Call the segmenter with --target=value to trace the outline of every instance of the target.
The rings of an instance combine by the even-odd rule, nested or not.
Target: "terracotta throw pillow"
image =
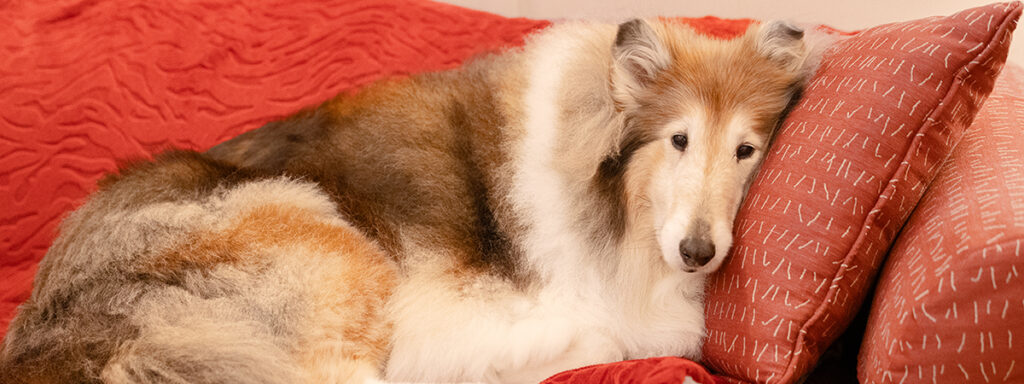
[[[859,376],[863,383],[892,383],[973,382],[1024,383],[1024,300],[1024,149],[1024,69],[1010,65],[997,82],[995,90],[921,202],[893,247],[879,280],[859,361]]]
[[[861,305],[895,237],[992,88],[994,80],[1002,67],[1021,6],[1017,1],[971,9],[949,16],[885,25],[868,29],[837,43],[828,51],[819,71],[779,133],[736,221],[736,241],[731,258],[709,283],[706,307],[708,332],[703,362],[718,373],[746,382],[795,383],[813,368],[820,354],[842,332]]]

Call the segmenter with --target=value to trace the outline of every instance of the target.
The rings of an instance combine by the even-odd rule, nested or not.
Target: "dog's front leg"
[[[591,365],[621,361],[624,357],[622,350],[614,340],[598,330],[586,331],[577,331],[565,350],[555,354],[550,359],[532,361],[528,364],[520,367],[512,367],[499,371],[498,375],[501,383],[538,383],[547,378],[560,372]]]

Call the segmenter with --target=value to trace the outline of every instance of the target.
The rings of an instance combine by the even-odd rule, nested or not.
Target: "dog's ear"
[[[775,62],[787,71],[796,72],[802,72],[808,55],[804,39],[804,29],[785,21],[771,21],[761,25],[755,36],[755,48],[757,52]]]
[[[629,105],[633,103],[638,94],[652,82],[659,72],[667,68],[671,61],[671,54],[652,26],[642,19],[634,19],[619,25],[613,49],[613,60],[612,87],[614,99],[620,104]]]

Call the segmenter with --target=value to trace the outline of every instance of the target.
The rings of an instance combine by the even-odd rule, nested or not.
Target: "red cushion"
[[[604,383],[627,384],[633,383],[656,384],[681,384],[688,378],[694,382],[704,384],[726,383],[725,379],[718,379],[709,373],[697,363],[679,357],[664,357],[639,360],[634,360],[584,367],[560,373],[545,380],[541,384],[569,384]]]
[[[859,360],[858,374],[865,383],[999,382],[1024,382],[1024,287],[1024,191],[1024,69],[1009,65],[998,81],[995,90],[921,202],[890,253],[879,282]]]
[[[1019,2],[968,9],[958,14],[870,28],[836,44],[779,133],[736,220],[736,238],[732,256],[708,285],[706,307],[708,334],[702,362],[715,371],[745,381],[794,383],[812,370],[822,352],[844,331],[872,286],[886,254],[898,232],[985,99],[1007,55],[1011,33],[1022,10]]]

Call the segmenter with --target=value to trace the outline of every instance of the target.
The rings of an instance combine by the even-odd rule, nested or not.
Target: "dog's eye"
[[[674,134],[671,139],[673,145],[677,150],[681,151],[685,151],[688,143],[688,137],[684,134]]]
[[[742,160],[748,158],[753,154],[754,150],[753,146],[747,144],[743,144],[738,147],[736,151],[736,155],[739,160]]]

